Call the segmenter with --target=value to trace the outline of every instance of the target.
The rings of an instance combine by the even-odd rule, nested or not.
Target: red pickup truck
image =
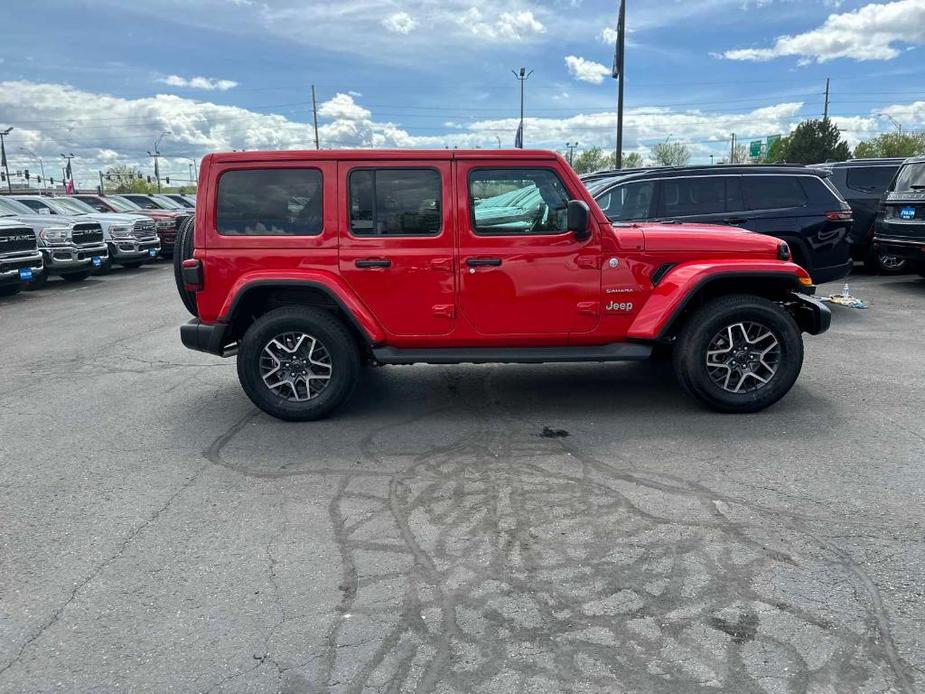
[[[264,411],[286,420],[310,420],[325,416],[347,399],[362,376],[362,365],[402,364],[596,362],[648,359],[653,353],[671,353],[680,382],[687,391],[719,412],[753,412],[773,404],[790,390],[804,361],[802,333],[820,334],[829,328],[830,311],[810,296],[815,291],[807,271],[793,263],[786,242],[723,226],[670,224],[610,224],[563,157],[549,151],[458,150],[216,152],[202,159],[197,213],[179,231],[175,266],[180,296],[195,318],[180,328],[186,347],[223,356],[237,355],[237,371],[245,393]]]

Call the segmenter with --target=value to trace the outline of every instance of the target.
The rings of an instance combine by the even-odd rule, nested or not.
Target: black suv
[[[906,259],[914,270],[925,276],[925,156],[906,159],[896,174],[885,195],[877,219],[875,235],[875,243],[880,253],[893,254]]]
[[[873,159],[854,159],[843,162],[819,164],[813,166],[828,172],[830,181],[838,190],[851,207],[854,220],[851,235],[851,253],[854,260],[863,261],[867,270],[873,273],[896,273],[905,271],[907,262],[903,257],[875,251],[873,247],[876,220],[881,199],[905,158],[877,158]]]
[[[593,175],[585,184],[607,216],[613,221],[626,222],[649,220],[710,223],[735,226],[780,238],[790,245],[795,261],[807,270],[816,283],[829,282],[846,276],[852,268],[849,237],[852,226],[851,208],[827,179],[824,170],[798,166],[763,165],[721,165],[698,167],[670,167],[631,171],[615,171],[608,177]]]

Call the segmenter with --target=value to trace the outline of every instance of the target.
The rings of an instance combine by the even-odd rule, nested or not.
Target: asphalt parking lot
[[[925,692],[925,370],[925,279],[856,277],[851,290],[872,306],[866,311],[836,308],[831,332],[808,340],[804,373],[790,396],[764,414],[719,416],[684,398],[665,365],[402,367],[369,370],[351,405],[332,420],[289,425],[256,412],[237,384],[233,362],[184,350],[176,329],[186,319],[167,263],[0,299],[0,459],[0,691],[317,692],[324,691]]]

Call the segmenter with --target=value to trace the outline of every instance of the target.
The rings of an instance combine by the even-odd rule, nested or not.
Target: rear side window
[[[805,207],[808,201],[804,190],[797,177],[784,175],[768,176],[759,176],[745,175],[742,182],[745,201],[748,209],[756,210],[801,207]]]
[[[925,162],[917,162],[903,165],[899,171],[896,178],[895,184],[892,189],[899,192],[922,191],[925,187]]]
[[[607,217],[613,221],[631,221],[652,218],[651,209],[655,185],[653,181],[641,181],[626,184],[612,188],[598,196],[596,200]]]
[[[221,235],[238,235],[305,236],[321,234],[323,221],[322,174],[318,169],[256,169],[228,171],[219,178],[217,213],[217,229]]]
[[[522,234],[555,234],[567,231],[567,208],[569,197],[567,190],[555,172],[547,169],[499,169],[473,170],[469,176],[470,213],[475,233],[484,235],[495,234],[507,235]]]
[[[358,236],[393,235],[437,235],[441,229],[442,211],[441,178],[439,172],[429,169],[411,169],[389,168],[385,169],[363,169],[351,171],[349,178],[349,207],[351,232]]]
[[[846,176],[846,184],[848,188],[865,193],[881,193],[885,191],[897,169],[895,166],[879,166],[877,167],[852,167],[847,169]]]
[[[725,177],[703,176],[697,177],[670,179],[664,179],[661,183],[661,200],[659,216],[666,217],[674,217],[717,214],[725,212]]]

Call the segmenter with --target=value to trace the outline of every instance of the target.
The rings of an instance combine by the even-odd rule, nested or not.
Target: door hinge
[[[438,304],[433,306],[432,307],[432,311],[435,316],[448,318],[451,319],[455,318],[455,304]]]
[[[600,301],[590,301],[588,302],[578,302],[577,307],[578,313],[583,314],[596,316],[599,315]]]

